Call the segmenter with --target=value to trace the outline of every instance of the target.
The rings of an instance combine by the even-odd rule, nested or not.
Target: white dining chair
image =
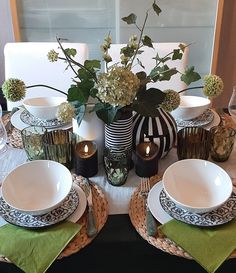
[[[43,84],[51,86],[66,92],[72,83],[72,78],[75,76],[73,71],[70,68],[66,69],[67,65],[64,61],[60,60],[54,63],[50,62],[47,57],[47,53],[52,49],[62,54],[59,55],[64,56],[61,51],[57,42],[19,42],[17,43],[7,43],[4,48],[5,66],[5,79],[16,78],[23,80],[27,86],[38,84]],[[84,43],[63,43],[63,48],[75,48],[77,51],[76,59],[78,62],[83,64],[86,59],[88,59],[88,46]],[[26,97],[60,96],[64,95],[50,89],[42,87],[27,88]],[[22,104],[22,101],[14,102],[7,101],[7,107],[9,111],[14,107]]]
[[[168,43],[153,43],[154,49],[146,46],[142,48],[143,52],[142,54],[138,55],[138,58],[141,62],[145,68],[144,70],[135,60],[131,71],[136,72],[145,70],[147,76],[155,65],[155,60],[153,59],[158,52],[159,57],[163,57],[175,49],[177,49],[180,42],[170,42]],[[169,81],[164,81],[153,83],[149,83],[147,87],[154,87],[160,89],[160,90],[173,89],[176,91],[179,91],[187,87],[185,83],[180,79],[181,75],[180,73],[173,75]],[[183,56],[181,60],[174,60],[176,61],[169,60],[165,63],[171,68],[176,67],[177,70],[183,73],[185,69],[188,62],[188,58],[189,52],[188,47],[186,47]],[[120,52],[121,48],[125,47],[127,44],[112,44],[109,50],[109,54],[110,54],[112,58],[112,62],[109,63],[109,66],[116,63],[120,62]]]

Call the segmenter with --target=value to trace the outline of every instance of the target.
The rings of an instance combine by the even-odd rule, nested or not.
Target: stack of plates
[[[192,126],[200,127],[200,126],[206,129],[209,129],[214,126],[218,125],[220,121],[220,117],[219,116],[215,111],[211,109],[207,109],[199,116],[193,119],[187,120],[179,119],[175,119],[178,128],[180,129],[183,127],[194,127]]]
[[[21,212],[13,208],[9,205],[8,205],[1,195],[0,198],[0,214],[3,219],[8,222],[15,225],[23,227],[32,228],[40,228],[53,225],[62,221],[66,219],[74,223],[78,221],[83,214],[86,208],[87,203],[85,194],[83,190],[77,185],[73,184],[73,186],[69,194],[64,200],[62,204],[45,214],[41,215],[33,215]]]
[[[21,109],[17,111],[11,116],[11,122],[14,127],[20,130],[21,130],[28,126],[40,126],[44,127],[48,129],[68,129],[72,127],[72,123],[64,123],[58,120],[59,119],[47,120],[43,120],[35,117],[26,110],[25,109]]]
[[[236,196],[234,192],[227,201],[221,206],[219,208],[209,212],[203,213],[193,213],[186,210],[177,206],[167,195],[164,191],[162,181],[153,186],[149,193],[147,201],[149,209],[158,222],[163,224],[174,218],[185,223],[194,225],[199,226],[215,226],[227,223],[235,218],[236,210]]]

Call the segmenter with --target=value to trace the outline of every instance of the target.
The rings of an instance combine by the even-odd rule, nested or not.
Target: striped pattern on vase
[[[105,124],[105,147],[113,148],[114,151],[118,151],[122,150],[122,147],[132,150],[133,121],[133,117],[132,115],[126,119],[120,119],[114,122],[109,125]]]
[[[133,135],[133,142],[134,148],[138,144],[142,142],[146,142],[150,141],[156,143],[159,147],[158,157],[161,158],[165,156],[173,146],[175,144],[177,137],[177,126],[175,121],[171,114],[161,109],[157,109],[159,110],[159,116],[154,118],[150,117],[145,117],[138,114],[134,114]]]

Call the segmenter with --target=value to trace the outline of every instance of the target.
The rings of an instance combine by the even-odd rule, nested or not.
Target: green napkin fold
[[[0,253],[6,257],[17,266],[27,273],[44,273],[49,267],[68,243],[81,229],[81,225],[80,225],[66,221],[48,228],[42,229],[28,229],[22,228],[9,224],[4,225],[0,229]]]
[[[205,270],[210,273],[214,273],[219,267],[236,248],[236,219],[226,224],[220,226],[210,227],[199,227],[191,225],[186,224],[182,222],[176,220],[172,220],[164,224],[158,228],[165,234],[165,235],[176,243],[180,246],[194,258]]]

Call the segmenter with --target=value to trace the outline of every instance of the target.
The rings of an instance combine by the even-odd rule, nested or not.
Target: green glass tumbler
[[[210,154],[212,159],[217,162],[222,162],[227,161],[233,149],[235,136],[236,132],[233,128],[229,127],[226,127],[222,125],[218,125],[220,126],[215,126],[210,129],[211,137],[211,145]]]
[[[45,158],[42,141],[44,134],[46,134],[47,130],[46,128],[38,126],[28,126],[21,131],[21,136],[24,148],[26,153],[29,160],[38,160],[45,159]]]

